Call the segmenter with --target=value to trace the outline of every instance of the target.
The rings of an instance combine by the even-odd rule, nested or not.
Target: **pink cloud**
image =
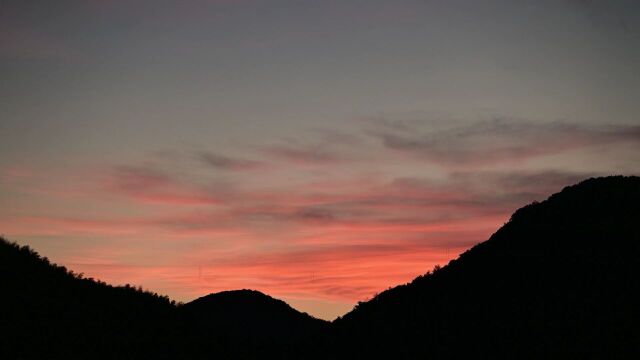
[[[147,167],[143,167],[121,166],[116,168],[113,176],[104,187],[109,192],[126,196],[130,198],[144,203],[157,204],[180,205],[213,205],[218,204],[222,201],[211,193],[192,186],[188,186],[178,182],[163,172]]]

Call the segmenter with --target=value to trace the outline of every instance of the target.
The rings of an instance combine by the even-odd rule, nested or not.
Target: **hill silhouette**
[[[282,300],[275,299],[258,291],[246,289],[242,290],[226,291],[208,295],[197,299],[182,306],[181,311],[185,317],[193,316],[196,320],[205,324],[216,324],[223,325],[229,331],[247,333],[248,327],[252,331],[260,333],[269,332],[269,336],[276,338],[297,336],[302,332],[324,329],[327,325],[326,321],[320,320],[294,309]]]
[[[166,297],[128,285],[116,287],[72,272],[63,267],[52,264],[27,246],[22,247],[0,238],[0,359],[173,359],[180,358],[195,359],[216,357],[240,359],[253,359],[259,356],[296,358],[311,342],[324,333],[329,323],[299,312],[285,303],[258,292],[248,290],[230,291],[209,295],[185,304],[177,304]]]
[[[640,226],[640,178],[619,176],[587,180],[566,188],[543,202],[531,204],[516,211],[508,222],[486,241],[475,246],[447,265],[417,278],[410,283],[387,290],[369,301],[360,303],[349,313],[330,324],[296,311],[283,302],[252,290],[229,291],[206,296],[187,304],[176,304],[165,297],[128,286],[116,287],[77,275],[42,258],[30,249],[2,240],[0,246],[0,358],[15,359],[135,358],[310,359],[392,359],[503,358],[633,358],[640,355]]]
[[[566,188],[545,201],[525,206],[514,213],[510,220],[487,241],[475,246],[447,265],[412,281],[384,292],[334,322],[335,346],[345,358],[459,358],[465,356],[480,358],[597,358],[627,357],[639,354],[640,336],[640,199],[640,177],[609,177],[588,180]]]
[[[211,354],[225,354],[232,358],[256,359],[266,356],[284,358],[299,358],[304,355],[305,351],[315,343],[320,342],[330,324],[294,309],[283,301],[271,297],[255,290],[236,290],[211,294],[197,299],[180,307],[178,311],[188,339],[188,347],[196,350],[189,355],[194,359],[204,354],[206,359]]]
[[[20,247],[1,238],[0,245],[0,331],[0,359],[24,359],[47,358],[54,359],[91,357],[106,358],[139,358],[149,354],[166,352],[166,344],[156,342],[160,338],[169,338],[173,330],[171,325],[175,304],[165,297],[128,286],[114,287],[92,279],[84,279],[81,275],[72,273],[63,267],[52,264],[27,247]]]

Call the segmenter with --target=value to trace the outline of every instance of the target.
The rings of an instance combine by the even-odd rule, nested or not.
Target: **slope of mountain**
[[[21,247],[0,238],[0,334],[0,359],[29,359],[42,358],[53,359],[76,358],[143,358],[149,356],[158,356],[167,351],[167,344],[156,342],[160,338],[169,338],[172,330],[174,304],[168,298],[130,287],[115,287],[89,279],[84,279],[62,267],[54,265],[27,247]]]
[[[404,285],[393,288],[358,306],[351,312],[334,322],[334,357],[354,359],[377,358],[459,358],[465,356],[480,358],[602,358],[629,357],[640,353],[640,177],[609,177],[588,180],[566,188],[545,201],[525,206],[514,213],[512,219],[486,241],[472,248],[446,266]]]

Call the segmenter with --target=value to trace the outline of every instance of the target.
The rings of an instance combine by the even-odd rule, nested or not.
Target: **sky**
[[[134,284],[185,302],[216,291],[247,288],[261,290],[319,318],[332,319],[387,288],[410,281],[487,238],[507,221],[514,210],[588,177],[613,174],[640,175],[640,1],[465,1],[397,0],[393,1],[165,0],[1,0],[0,5],[0,235],[32,248],[70,270],[114,284]]]

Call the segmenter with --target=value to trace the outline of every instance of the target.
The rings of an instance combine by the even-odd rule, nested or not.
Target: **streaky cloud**
[[[266,154],[276,159],[293,163],[300,165],[325,165],[338,163],[344,160],[342,157],[332,152],[328,151],[321,146],[295,145],[276,145],[265,148],[264,150]]]
[[[108,183],[104,185],[104,189],[109,193],[121,195],[134,199],[141,202],[155,204],[190,205],[213,205],[221,203],[221,199],[217,197],[211,192],[192,186],[182,184],[164,172],[149,166],[118,166],[113,170],[112,175]]]
[[[259,161],[241,158],[231,157],[211,152],[201,152],[196,155],[203,163],[215,169],[223,170],[236,171],[251,170],[261,168],[265,166],[265,164]]]
[[[405,123],[401,126],[384,126],[370,131],[386,148],[408,154],[420,159],[446,167],[477,167],[522,161],[542,156],[559,154],[570,150],[605,144],[614,144],[627,143],[640,144],[640,125],[597,125],[574,123],[562,121],[540,122],[525,120],[510,120],[497,118],[489,121],[480,121],[466,125],[441,126],[436,129],[425,130],[424,123],[408,127]]]

